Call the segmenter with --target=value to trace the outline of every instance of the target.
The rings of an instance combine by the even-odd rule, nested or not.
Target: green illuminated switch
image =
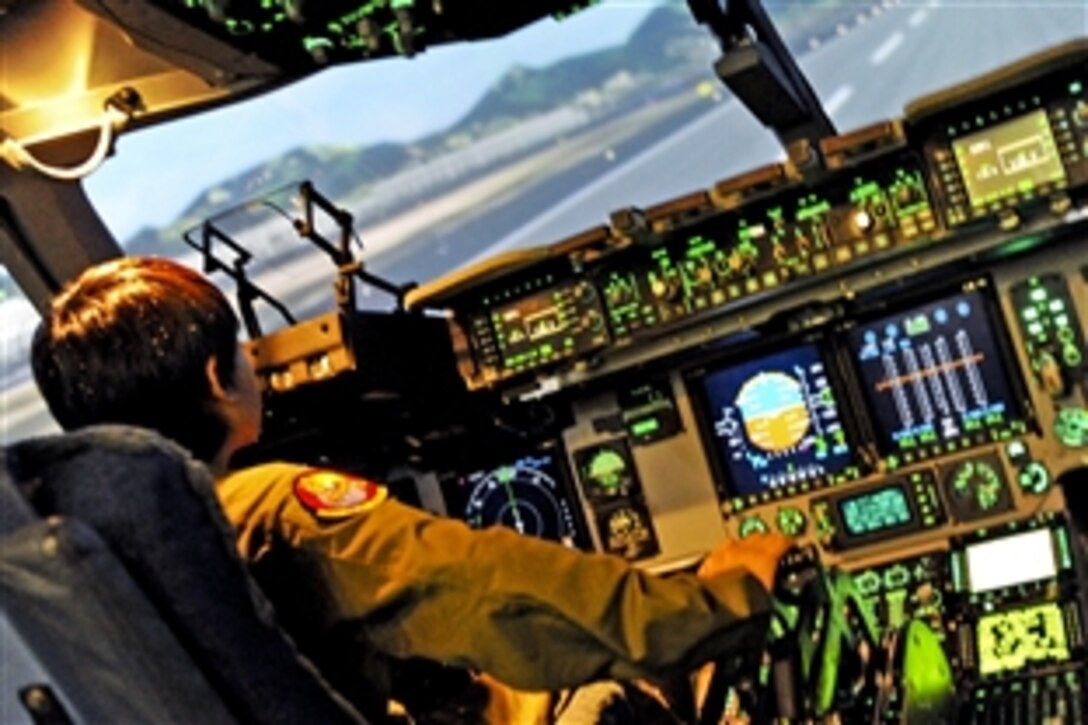
[[[1009,294],[1018,313],[1016,317],[1026,354],[1036,380],[1045,392],[1056,399],[1066,396],[1082,371],[1084,364],[1083,356],[1084,342],[1075,306],[1065,278],[1060,274],[1055,273],[1027,279],[1013,286]]]

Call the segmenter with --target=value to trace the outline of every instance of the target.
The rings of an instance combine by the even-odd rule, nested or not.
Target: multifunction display
[[[729,493],[733,496],[745,497],[788,486],[823,481],[851,466],[854,460],[824,358],[816,344],[803,344],[796,347],[737,364],[722,367],[706,372],[699,382],[710,422],[715,451],[728,478]]]
[[[1017,421],[1019,412],[986,310],[986,300],[979,291],[956,294],[905,312],[857,325],[847,337],[865,397],[872,413],[879,444],[893,463],[944,453],[949,447],[976,444],[997,438]]]
[[[914,522],[914,518],[906,491],[901,485],[892,485],[853,496],[842,498],[836,501],[846,534],[855,537],[908,526]]]
[[[966,549],[966,557],[969,591],[976,594],[1056,577],[1059,567],[1053,543],[1053,536],[1050,528],[1040,528],[1031,531],[968,545]]]
[[[1036,191],[1039,186],[1065,180],[1065,170],[1054,139],[1046,112],[1040,110],[953,141],[952,146],[972,208],[981,209],[1005,199]]]
[[[547,361],[579,353],[609,340],[597,307],[596,293],[590,285],[578,284],[557,286],[522,299],[515,303],[493,309],[490,314],[496,345],[504,366],[510,370],[530,368]]]
[[[982,616],[977,623],[976,630],[979,674],[985,676],[1020,671],[1030,666],[1056,662],[1063,662],[1070,659],[1070,646],[1065,624],[1065,615],[1057,601],[1040,604]]]

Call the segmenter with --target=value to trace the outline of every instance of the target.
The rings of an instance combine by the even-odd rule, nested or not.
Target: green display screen
[[[972,206],[983,207],[1006,198],[1032,192],[1040,185],[1065,180],[1065,171],[1055,143],[1045,111],[1039,110],[1008,122],[1000,124],[953,142],[953,148]]]
[[[986,615],[979,619],[976,627],[979,674],[986,675],[1018,671],[1034,664],[1070,660],[1070,651],[1062,613],[1058,603],[1051,602],[1015,610]]]
[[[913,517],[905,491],[899,486],[893,485],[859,495],[840,499],[837,503],[846,533],[851,536],[862,536],[901,527],[912,523]]]

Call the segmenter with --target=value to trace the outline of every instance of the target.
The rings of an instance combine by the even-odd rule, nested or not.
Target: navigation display
[[[1058,602],[1049,602],[1025,608],[985,615],[978,620],[976,627],[979,675],[989,675],[1019,671],[1033,665],[1070,660],[1070,648],[1062,611]]]
[[[824,360],[816,344],[805,344],[742,363],[719,368],[706,373],[700,382],[712,427],[711,431],[719,461],[726,470],[733,495],[747,496],[782,487],[816,481],[837,473],[852,465],[854,461]]]
[[[972,207],[984,207],[1009,197],[1032,192],[1038,186],[1064,180],[1065,172],[1045,111],[1040,110],[954,141],[952,146]]]
[[[943,451],[946,444],[982,443],[1008,428],[1018,413],[985,308],[987,302],[978,291],[957,294],[905,312],[862,324],[850,331],[847,338],[864,393],[872,412],[878,441],[884,452],[904,455],[908,460],[927,453],[935,446]]]
[[[495,525],[506,526],[520,533],[559,542],[573,548],[582,548],[588,540],[576,514],[577,505],[569,490],[557,457],[550,453],[541,453],[511,460],[500,465],[471,472],[465,475],[455,474],[443,477],[440,484],[448,515],[465,520],[473,528],[485,528]]]

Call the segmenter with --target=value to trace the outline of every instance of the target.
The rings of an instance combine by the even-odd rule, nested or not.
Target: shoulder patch
[[[363,478],[328,470],[312,469],[301,474],[295,479],[293,487],[295,496],[303,506],[318,518],[324,520],[339,520],[372,510],[387,498],[387,488]]]

